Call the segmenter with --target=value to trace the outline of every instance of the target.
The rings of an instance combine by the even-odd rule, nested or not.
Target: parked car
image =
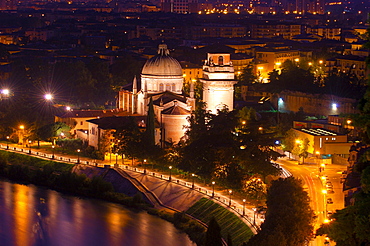
[[[334,193],[334,191],[332,187],[328,187],[330,188],[327,188],[327,193],[332,194]]]
[[[326,187],[329,188],[333,188],[333,186],[331,182],[329,181],[327,182],[326,183]]]
[[[332,198],[327,198],[327,204],[333,204]]]

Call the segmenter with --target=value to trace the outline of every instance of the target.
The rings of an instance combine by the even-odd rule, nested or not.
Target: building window
[[[80,121],[80,125],[83,125],[83,121]]]
[[[170,84],[166,84],[166,91],[171,91],[171,85]]]
[[[163,83],[160,83],[159,86],[159,91],[164,91],[164,88]]]
[[[172,91],[176,91],[176,86],[174,82],[172,85]]]
[[[219,56],[218,59],[218,65],[223,65],[223,56]]]

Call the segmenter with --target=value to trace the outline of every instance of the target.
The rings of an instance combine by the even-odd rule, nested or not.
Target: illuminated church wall
[[[187,120],[188,115],[168,115],[164,114],[162,115],[163,125],[165,129],[164,136],[164,137],[166,141],[170,140],[170,139],[175,142],[177,142],[184,136],[186,129],[183,127],[189,125],[189,123]]]

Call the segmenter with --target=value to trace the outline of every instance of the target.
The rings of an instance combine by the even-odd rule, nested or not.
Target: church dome
[[[177,60],[170,56],[169,57],[169,52],[166,44],[160,44],[158,50],[158,55],[155,56],[148,60],[145,64],[142,70],[142,74],[145,75],[170,76],[182,76],[182,68],[180,64]]]

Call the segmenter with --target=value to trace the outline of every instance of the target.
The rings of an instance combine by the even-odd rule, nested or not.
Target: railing
[[[202,194],[209,197],[213,198],[215,202],[216,202],[227,208],[244,219],[256,232],[259,230],[259,226],[255,222],[255,212],[250,210],[251,209],[246,209],[244,205],[236,204],[232,200],[232,199],[215,193],[203,187],[196,185],[192,180],[191,182],[176,178],[172,176],[167,175],[160,173],[158,173],[144,169],[122,164],[107,164],[94,162],[90,162],[85,160],[64,157],[60,156],[56,156],[55,154],[44,153],[36,151],[31,151],[33,149],[16,147],[0,144],[0,148],[7,150],[18,152],[52,160],[70,163],[75,164],[84,164],[98,167],[109,168],[118,168],[144,174],[179,185],[186,187]]]

